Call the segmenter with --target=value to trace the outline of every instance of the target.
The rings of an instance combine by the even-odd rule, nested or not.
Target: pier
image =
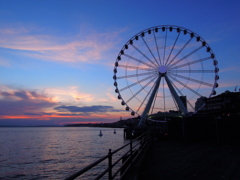
[[[130,142],[116,150],[111,151],[104,157],[68,178],[68,180],[76,178],[97,165],[104,160],[108,160],[108,166],[104,172],[100,172],[96,179],[101,179],[105,174],[105,179],[131,179],[135,180],[162,179],[166,180],[181,179],[187,180],[198,179],[240,179],[240,137],[239,126],[240,128],[239,116],[214,116],[207,118],[199,117],[184,119],[177,119],[169,121],[167,125],[168,129],[166,134],[162,129],[157,127],[145,128],[126,128],[124,131],[124,137],[130,140]],[[126,147],[126,153],[122,154],[118,160],[114,162],[113,158],[115,154]],[[121,163],[116,170],[114,169],[117,163]]]

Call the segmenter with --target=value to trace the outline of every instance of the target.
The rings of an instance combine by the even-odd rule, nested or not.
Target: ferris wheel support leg
[[[138,124],[138,127],[142,127],[145,126],[146,118],[147,115],[152,105],[152,103],[156,94],[157,91],[159,87],[161,78],[162,77],[159,73],[159,76],[155,84],[155,86],[153,90],[146,106],[143,112],[140,120]]]
[[[182,101],[176,92],[169,79],[167,75],[165,74],[164,76],[170,90],[170,91],[178,105],[180,110],[183,114],[185,117],[188,113],[188,112]]]

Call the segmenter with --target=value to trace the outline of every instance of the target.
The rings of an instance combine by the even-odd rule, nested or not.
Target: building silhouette
[[[199,109],[197,108],[201,107],[203,108],[198,112],[205,113],[216,113],[224,115],[230,114],[235,113],[233,114],[240,113],[240,92],[235,92],[225,91],[225,92],[219,95],[212,97],[208,98],[204,97],[199,98],[195,104],[195,109]]]

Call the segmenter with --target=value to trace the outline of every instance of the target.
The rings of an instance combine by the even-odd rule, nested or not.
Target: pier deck
[[[200,180],[229,179],[236,180],[240,179],[240,142],[236,143],[226,143],[222,144],[212,143],[201,143],[179,142],[166,142],[168,141],[158,142],[158,141],[153,143],[146,156],[141,166],[139,175],[137,179],[140,180],[158,179],[169,180]]]

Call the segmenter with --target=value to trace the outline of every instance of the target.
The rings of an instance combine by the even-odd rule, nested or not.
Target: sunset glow
[[[216,94],[222,93],[227,90],[233,91],[240,88],[240,69],[239,52],[240,46],[239,39],[240,26],[238,21],[240,2],[234,1],[180,1],[174,0],[166,2],[156,1],[146,1],[130,2],[125,0],[121,1],[91,1],[59,0],[46,1],[0,0],[0,7],[0,126],[17,125],[21,126],[44,125],[61,125],[75,123],[94,123],[115,122],[121,118],[126,119],[132,117],[118,99],[113,84],[113,68],[117,57],[124,44],[136,34],[143,30],[153,26],[170,24],[187,28],[199,34],[211,47],[219,63],[219,87]],[[124,98],[129,99],[133,94],[127,94]],[[189,82],[189,87],[199,88]],[[131,109],[140,106],[133,104]],[[201,86],[203,91],[209,87]],[[181,49],[177,45],[175,49]],[[149,86],[154,85],[153,81]]]

